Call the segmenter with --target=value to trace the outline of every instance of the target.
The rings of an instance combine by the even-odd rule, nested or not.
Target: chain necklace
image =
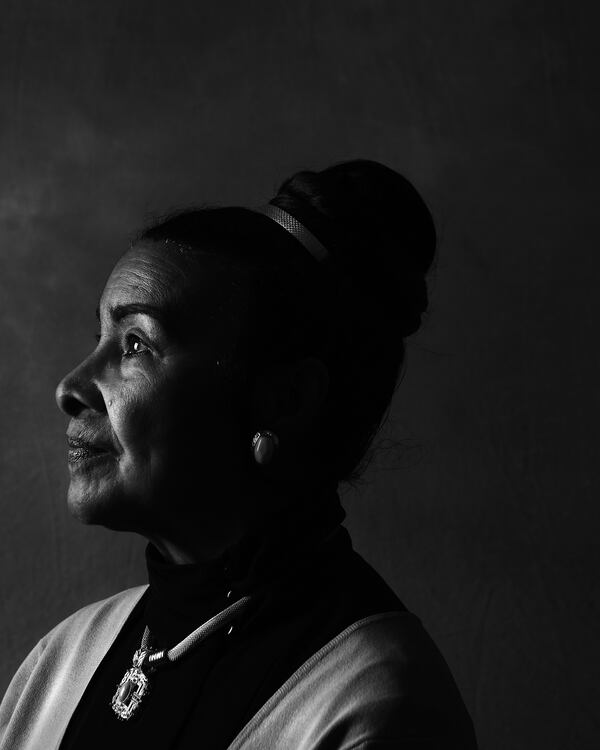
[[[150,690],[150,676],[167,663],[173,663],[181,659],[187,652],[191,650],[210,635],[228,624],[246,610],[253,597],[244,596],[211,618],[191,633],[174,647],[168,650],[158,650],[151,647],[152,638],[149,628],[145,628],[140,646],[135,652],[133,658],[133,665],[124,675],[111,702],[111,707],[120,719],[127,720],[136,712],[141,702]]]

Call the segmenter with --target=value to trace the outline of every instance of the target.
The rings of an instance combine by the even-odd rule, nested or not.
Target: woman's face
[[[68,427],[70,484],[67,496],[71,512],[83,522],[143,533],[148,537],[189,534],[202,542],[202,530],[207,530],[205,544],[219,545],[219,528],[231,531],[251,509],[244,508],[240,482],[246,472],[251,435],[240,423],[240,408],[233,385],[223,374],[222,361],[239,334],[232,321],[245,317],[217,314],[225,294],[214,257],[204,253],[193,266],[166,245],[146,243],[133,247],[119,261],[109,277],[99,302],[99,340],[94,350],[57,386],[57,403],[71,419]],[[221,497],[239,498],[239,507],[220,501]]]

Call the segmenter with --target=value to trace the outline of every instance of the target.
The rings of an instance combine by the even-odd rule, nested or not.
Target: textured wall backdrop
[[[335,2],[104,0],[2,0],[0,33],[1,121],[0,164],[0,592],[0,691],[35,640],[75,608],[144,580],[140,539],[78,526],[66,513],[65,422],[53,403],[57,380],[93,346],[95,303],[111,266],[127,246],[128,236],[154,213],[200,201],[261,203],[290,171],[353,157],[376,158],[405,172],[430,199],[442,241],[427,325],[410,344],[408,369],[384,436],[406,438],[404,452],[382,450],[362,489],[344,495],[355,545],[424,621],[447,657],[465,697],[485,750],[597,748],[599,589],[598,519],[598,255],[597,251],[599,102],[594,100],[597,29],[593,3],[558,1],[339,0]]]

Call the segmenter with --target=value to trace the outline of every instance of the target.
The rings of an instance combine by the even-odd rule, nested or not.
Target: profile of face
[[[95,349],[59,383],[56,394],[58,406],[71,418],[68,426],[70,483],[67,498],[71,513],[83,522],[139,532],[152,539],[192,536],[206,548],[219,545],[219,528],[226,528],[230,536],[238,521],[243,527],[247,522],[241,516],[252,512],[241,489],[246,474],[251,435],[240,419],[239,394],[223,372],[220,359],[241,333],[235,329],[235,316],[215,315],[224,300],[218,269],[208,253],[192,266],[164,244],[144,243],[133,246],[116,264],[102,292],[98,312],[100,328]],[[224,492],[231,498],[239,497],[239,507],[218,502]]]

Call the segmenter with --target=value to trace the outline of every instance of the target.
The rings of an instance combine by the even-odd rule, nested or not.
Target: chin
[[[81,482],[71,480],[67,497],[67,503],[70,514],[80,522],[86,525],[100,525],[112,530],[121,531],[136,531],[139,525],[136,521],[139,514],[131,507],[126,498],[120,496],[118,492],[104,487],[104,491],[97,487],[82,486]]]

